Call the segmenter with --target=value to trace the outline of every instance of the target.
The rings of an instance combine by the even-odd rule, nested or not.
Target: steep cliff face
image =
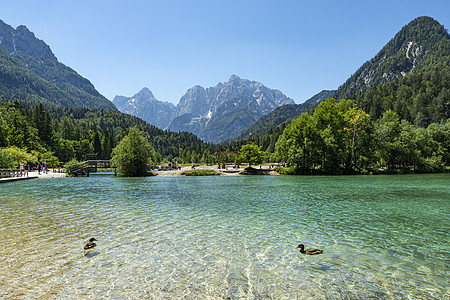
[[[168,127],[174,116],[175,111],[175,107],[172,103],[160,101],[155,98],[153,94],[147,87],[131,97],[117,96],[112,101],[121,112],[136,116],[142,119],[150,124],[162,129],[164,129]]]
[[[210,98],[207,93],[206,89],[198,85],[190,89],[181,97],[180,101],[176,107],[175,111],[175,115],[179,116],[187,114],[192,114],[198,116],[203,115],[208,112]]]
[[[59,62],[47,44],[43,41],[39,39],[23,25],[19,26],[15,29],[0,20],[0,45],[10,56],[15,58],[24,65],[20,66],[15,62],[17,66],[12,69],[6,70],[9,74],[18,72],[22,67],[26,68],[45,82],[36,83],[27,89],[22,86],[15,86],[11,83],[10,88],[15,91],[7,91],[7,95],[22,98],[32,97],[37,94],[45,101],[67,107],[79,107],[95,109],[106,109],[117,111],[116,107],[108,100],[97,91],[90,81],[80,75],[72,69]],[[43,90],[51,90],[51,94],[46,95]],[[44,85],[47,87],[37,88],[37,85]],[[9,62],[3,62],[4,66]],[[29,78],[34,82],[37,80]],[[29,76],[24,74],[22,77]],[[13,77],[20,78],[15,75]],[[16,91],[22,89],[21,92]]]
[[[14,55],[18,55],[22,52],[40,59],[42,60],[51,60],[55,62],[58,60],[53,53],[50,48],[43,40],[37,39],[33,33],[29,31],[27,27],[22,25],[17,27],[17,30],[0,20],[0,44],[9,54]]]
[[[242,79],[235,75],[232,75],[228,82],[216,84],[216,86],[205,89],[199,86],[196,86],[188,91],[181,99],[176,109],[176,113],[177,117],[171,122],[169,129],[173,131],[186,131],[194,133],[204,140],[209,142],[218,143],[235,137],[250,126],[260,118],[282,105],[296,103],[278,90],[274,90],[266,87],[259,82]]]
[[[335,95],[338,100],[359,93],[363,93],[369,88],[395,80],[399,79],[411,73],[436,67],[448,66],[450,60],[447,52],[450,44],[450,37],[446,29],[435,20],[429,17],[419,17],[403,27],[387,45],[372,59],[361,66],[338,90]]]

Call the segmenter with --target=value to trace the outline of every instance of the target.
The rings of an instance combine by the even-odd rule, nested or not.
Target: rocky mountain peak
[[[132,97],[138,98],[149,99],[154,98],[156,99],[151,91],[151,90],[146,87],[145,87],[142,89],[136,94]]]
[[[161,101],[155,98],[151,90],[145,87],[131,97],[121,96],[116,96],[112,101],[121,112],[136,116],[157,127],[164,129],[168,127],[175,111],[175,107],[172,103]]]
[[[259,82],[242,79],[236,75],[231,75],[228,81],[205,89],[200,86],[196,86],[188,90],[182,98],[176,108],[176,117],[172,122],[168,129],[175,131],[186,131],[194,133],[206,141],[216,143],[235,137],[261,117],[269,113],[281,105],[296,103],[291,99],[286,96],[278,90],[274,90],[266,87]]]
[[[229,79],[228,82],[228,83],[233,84],[240,84],[242,83],[242,79],[239,76],[232,74]]]
[[[231,75],[227,82],[220,82],[214,86],[206,88],[196,85],[186,91],[177,105],[157,100],[146,87],[132,97],[116,96],[113,101],[120,111],[126,113],[137,116],[153,125],[164,129],[167,128],[173,131],[185,131],[193,133],[208,142],[218,143],[235,137],[261,117],[269,113],[281,105],[294,103],[294,101],[279,91],[268,88],[259,82],[242,79],[236,75]]]
[[[26,26],[22,25],[18,26],[16,30],[2,21],[0,21],[0,43],[3,48],[10,54],[19,56],[23,53],[30,55],[37,58],[44,59],[48,59],[53,61],[57,61],[56,57],[53,53],[48,45],[43,41],[35,37],[34,33],[31,32]]]

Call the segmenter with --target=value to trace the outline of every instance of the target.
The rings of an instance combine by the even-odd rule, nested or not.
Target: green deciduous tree
[[[128,135],[124,137],[116,147],[112,150],[112,163],[117,165],[119,173],[122,173],[124,176],[131,177],[143,176],[147,174],[147,164],[155,163],[155,152],[153,148],[144,136],[142,132],[137,129],[137,127],[132,127],[129,131]]]
[[[12,154],[2,149],[0,149],[0,168],[13,168],[15,164]]]
[[[317,127],[317,122],[312,116],[307,113],[303,113],[302,115],[287,126],[276,144],[276,154],[283,160],[296,165],[300,168],[305,170],[309,169],[318,161],[320,156],[319,152],[320,148],[321,140],[320,134]]]
[[[262,151],[261,150],[261,146],[258,146],[253,143],[251,143],[242,146],[239,152],[239,157],[241,162],[248,162],[250,168],[251,164],[261,164],[264,156],[264,152]]]
[[[12,147],[4,148],[3,151],[10,154],[17,168],[20,162],[24,162],[25,163],[30,162],[35,163],[33,162],[37,161],[37,157],[32,153],[27,152],[25,149],[22,149],[16,146],[10,146]]]

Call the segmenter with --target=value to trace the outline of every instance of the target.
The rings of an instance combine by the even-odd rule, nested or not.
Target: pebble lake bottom
[[[449,258],[450,174],[432,175],[362,176],[275,176],[123,178],[110,176],[92,176],[88,178],[62,178],[31,180],[0,185],[0,299],[97,299],[316,299],[449,299]],[[308,248],[324,249],[326,253],[316,256],[303,256],[296,247],[301,242]],[[97,247],[85,252],[82,247],[91,236],[97,239]]]

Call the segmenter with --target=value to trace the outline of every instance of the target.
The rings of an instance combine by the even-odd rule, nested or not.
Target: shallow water
[[[346,297],[385,299],[445,299],[450,297],[449,286],[450,174],[436,175],[308,177],[271,176],[237,177],[173,177],[121,178],[109,176],[92,176],[88,178],[43,179],[0,184],[0,298],[46,298],[65,299],[70,298],[231,299],[341,299]],[[303,256],[296,247],[300,241],[309,247],[325,248],[325,253],[317,256]],[[89,237],[96,237],[98,246],[88,253],[82,249]]]

